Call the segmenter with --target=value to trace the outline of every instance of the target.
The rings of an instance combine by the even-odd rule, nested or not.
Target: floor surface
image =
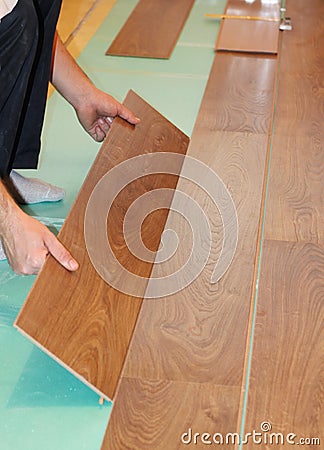
[[[99,406],[98,396],[29,342],[11,326],[35,278],[16,276],[6,262],[0,262],[0,358],[1,362],[0,381],[0,446],[1,450],[99,450],[108,421],[111,405]],[[82,67],[96,84],[120,100],[124,98],[130,87],[187,134],[191,135],[214,55],[214,47],[219,24],[204,18],[204,13],[223,13],[225,0],[197,0],[171,57],[168,61],[148,60],[105,56],[106,50],[135,5],[137,0],[106,1],[102,0],[64,0],[59,28],[64,42]],[[75,117],[74,110],[55,92],[49,99],[43,135],[43,149],[38,171],[23,171],[27,175],[36,176],[63,187],[66,191],[66,199],[56,204],[40,204],[25,208],[31,215],[36,216],[54,230],[59,230],[90,167],[100,146],[83,132]]]

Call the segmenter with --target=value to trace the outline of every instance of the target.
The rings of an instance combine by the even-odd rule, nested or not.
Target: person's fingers
[[[135,125],[139,123],[140,122],[140,118],[136,117],[130,110],[123,105],[119,103],[118,108],[118,115],[130,123]]]
[[[106,136],[106,134],[102,129],[100,125],[96,125],[95,130],[95,135],[93,136],[96,141],[98,142],[102,142]]]
[[[45,244],[48,250],[57,261],[64,267],[69,271],[73,271],[77,270],[79,266],[76,260],[72,256],[69,252],[59,241],[51,232],[45,239]]]
[[[111,123],[106,119],[108,118],[101,118],[98,120],[98,124],[102,132],[106,135],[108,132],[110,128]]]

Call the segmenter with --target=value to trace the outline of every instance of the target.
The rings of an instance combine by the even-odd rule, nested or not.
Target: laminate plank
[[[313,438],[320,437],[324,427],[322,412],[324,373],[323,359],[324,347],[323,325],[324,317],[324,247],[308,243],[292,243],[273,241],[265,241],[264,246],[257,309],[254,344],[253,348],[245,430],[249,433],[254,429],[259,431],[261,422],[267,421],[271,423],[273,433],[282,433],[285,437],[289,432],[296,435],[295,444],[299,443],[299,438]],[[320,447],[314,443],[304,447],[314,449]],[[255,444],[250,443],[247,448],[255,448]],[[269,448],[264,443],[260,448]]]
[[[151,441],[157,436],[163,441],[161,448],[180,448],[179,438],[170,422],[191,424],[186,414],[190,412],[205,420],[206,406],[200,403],[187,407],[183,414],[183,397],[172,389],[172,395],[160,395],[160,383],[170,383],[174,386],[184,386],[181,391],[186,391],[186,386],[194,386],[202,391],[212,389],[208,396],[211,403],[223,405],[224,397],[228,403],[226,414],[227,431],[236,432],[239,415],[239,394],[243,377],[253,284],[264,175],[273,102],[276,61],[275,57],[261,57],[253,58],[241,55],[217,54],[212,69],[195,126],[187,155],[197,158],[217,173],[229,190],[237,210],[239,227],[238,246],[232,263],[222,279],[215,284],[211,284],[211,276],[220,253],[224,236],[221,218],[217,207],[199,185],[204,179],[203,174],[195,173],[199,181],[194,183],[181,177],[176,192],[182,191],[199,204],[207,217],[212,231],[212,247],[209,259],[199,276],[186,288],[166,297],[144,300],[126,360],[103,448],[153,448]],[[164,263],[155,265],[150,278],[167,276],[181,268],[189,256],[194,240],[190,226],[171,208],[165,228],[176,232],[179,240],[177,251]],[[145,413],[146,398],[160,397],[156,412]],[[174,414],[164,415],[174,398],[181,409]],[[133,430],[133,423],[146,431],[139,437],[132,431],[121,437],[122,430]],[[170,429],[167,441],[160,437],[162,433]],[[220,206],[224,200],[221,195],[217,195]],[[129,388],[129,378],[136,388]],[[232,389],[237,395],[233,398],[231,393]]]
[[[127,56],[166,59],[170,57],[174,47],[193,5],[194,0],[165,0],[162,2],[158,0],[140,0],[122,28],[108,49],[106,53],[108,55]]]
[[[245,423],[245,433],[260,429],[261,422],[267,421],[272,425],[271,433],[280,433],[280,448],[290,444],[286,440],[288,433],[294,433],[295,446],[300,444],[308,448],[319,448],[319,442],[300,443],[299,438],[319,438],[323,428],[322,406],[323,400],[323,309],[324,291],[323,204],[324,196],[323,187],[324,159],[322,141],[324,136],[321,124],[323,115],[322,106],[322,69],[320,39],[322,24],[316,28],[323,3],[315,0],[306,4],[298,1],[287,1],[287,12],[293,19],[293,32],[283,33],[281,62],[279,70],[279,87],[272,148],[269,188],[265,220],[265,230],[255,323],[254,338]],[[262,448],[270,448],[270,443],[263,442]],[[255,444],[250,442],[247,448],[254,448]]]
[[[47,259],[15,323],[16,327],[52,356],[105,398],[113,398],[141,304],[142,298],[128,295],[113,288],[100,277],[91,262],[85,245],[84,228],[85,212],[90,198],[99,180],[109,171],[120,163],[134,156],[161,151],[185,154],[190,139],[169,122],[131,90],[124,103],[141,118],[142,122],[135,127],[120,119],[115,119],[104,143],[59,234],[59,238],[81,264],[79,270],[74,273],[68,272],[51,257]],[[153,263],[139,260],[129,251],[124,238],[123,222],[128,206],[140,196],[149,191],[163,187],[175,189],[178,177],[174,175],[147,175],[151,165],[146,161],[133,183],[126,186],[116,198],[110,209],[107,222],[107,232],[111,246],[118,260],[134,273],[142,277],[149,277]],[[158,248],[168,211],[167,206],[152,214],[143,224],[141,231],[143,240],[154,253]],[[91,225],[91,235],[98,240],[93,243],[92,254],[99,255],[105,247],[100,236],[99,211],[103,209],[109,192],[101,189],[100,196],[96,198]],[[113,272],[117,269],[107,257],[102,266],[108,271]],[[180,162],[174,162],[174,172],[179,174],[181,167]],[[169,190],[166,205],[170,204],[172,197]],[[132,165],[128,165],[125,174],[131,173]],[[110,182],[113,189],[118,180]]]
[[[277,104],[275,122],[275,133],[305,135],[310,137],[316,134],[319,138],[322,134],[322,119],[324,114],[323,109],[323,96],[324,88],[323,73],[315,72],[306,76],[302,73],[284,73],[280,71],[280,78],[278,96],[279,101]]]
[[[205,127],[213,130],[258,133],[265,134],[269,133],[272,114],[273,96],[277,66],[277,58],[273,56],[255,56],[235,54],[218,53],[212,66],[203,100],[203,106],[199,118],[199,123],[203,123]]]
[[[324,244],[324,148],[323,143],[324,133],[320,133],[323,139],[318,136],[302,136],[296,129],[296,133],[287,135],[278,133],[274,136],[269,183],[265,229],[265,238],[289,241],[303,241]]]
[[[250,20],[224,19],[220,29],[215,49],[218,51],[229,51],[254,53],[277,54],[278,52],[279,36],[279,22],[271,22]]]
[[[226,14],[230,15],[249,16],[255,17],[280,18],[280,1],[276,1],[271,3],[269,2],[266,4],[260,0],[254,0],[253,2],[244,0],[228,0],[226,8]]]
[[[271,22],[251,20],[223,19],[221,24],[220,31],[217,38],[215,49],[219,51],[231,51],[255,53],[277,54],[278,50],[279,36],[279,22]],[[229,0],[226,9],[226,14],[231,15],[259,17],[263,17],[280,19],[280,7],[279,2],[271,4],[265,4],[260,0],[252,2],[247,2],[243,0]]]
[[[199,186],[180,178],[178,188],[199,204],[208,218],[212,231],[212,250],[206,267],[190,286],[166,298],[144,300],[123,372],[123,376],[152,380],[158,379],[239,386],[242,380],[247,330],[249,317],[260,212],[263,180],[268,139],[267,135],[260,135],[226,132],[212,132],[204,127],[204,122],[198,120],[187,155],[197,157],[215,171],[227,185],[237,209],[238,221],[238,243],[233,261],[223,278],[216,284],[211,284],[211,276],[219,256],[223,239],[222,221],[217,208],[205,192]],[[184,220],[171,210],[165,227],[177,233],[180,242],[176,253],[164,264],[155,264],[151,277],[165,277],[183,267],[192,248],[192,230],[184,227]]]
[[[306,8],[304,0],[287,0],[286,5],[287,10],[286,14],[291,17],[293,27],[292,31],[283,33],[282,40],[282,52],[284,56],[281,61],[280,72],[293,73],[297,72],[309,75],[320,72],[323,74],[324,48],[324,24],[322,19],[324,15],[324,2],[321,0],[309,0]]]
[[[114,405],[101,450],[158,450],[186,448],[190,444],[200,448],[209,444],[203,444],[202,437],[203,433],[209,433],[210,437],[204,435],[203,439],[211,441],[213,434],[218,433],[226,434],[235,429],[236,419],[233,413],[233,407],[239,400],[240,390],[235,387],[220,387],[206,384],[204,385],[192,383],[176,383],[168,381],[152,381],[123,378],[119,387],[118,400]],[[234,445],[229,445],[225,448],[233,449]],[[200,434],[195,437],[196,432]]]
[[[323,81],[324,69],[323,58],[324,30],[319,13],[324,10],[323,1],[311,0],[305,9],[301,1],[287,3],[287,9],[293,17],[293,32],[283,33],[281,62],[279,68],[279,85],[274,126],[274,131],[265,228],[265,238],[270,239],[293,241],[303,241],[324,244],[324,160],[323,99],[324,85]]]

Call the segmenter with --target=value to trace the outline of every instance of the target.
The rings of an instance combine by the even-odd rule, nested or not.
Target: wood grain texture
[[[234,429],[236,420],[233,410],[239,399],[239,389],[234,387],[220,387],[206,384],[184,383],[177,383],[166,381],[152,381],[123,378],[119,389],[118,400],[114,406],[102,447],[102,450],[152,450],[180,449],[189,447],[202,448],[207,444],[203,444],[201,440],[203,433],[222,433],[226,434]],[[187,433],[183,443],[181,438],[184,433]],[[194,433],[199,433],[194,444]],[[204,440],[211,440],[211,437],[204,436]],[[225,448],[234,449],[233,445],[229,445]]]
[[[280,18],[280,0],[274,3],[270,3],[266,4],[260,0],[254,0],[253,2],[244,0],[228,0],[226,8],[226,14],[233,15],[238,15],[242,16],[246,15],[251,16],[265,17],[274,18]]]
[[[254,53],[277,54],[278,52],[279,34],[279,22],[271,22],[248,20],[224,19],[222,22],[215,49],[218,51],[229,51]]]
[[[85,247],[84,232],[84,218],[87,204],[95,186],[104,174],[117,165],[133,156],[160,151],[185,154],[189,140],[185,135],[139,97],[131,90],[124,103],[143,121],[135,127],[120,119],[115,119],[108,135],[83,185],[67,219],[58,237],[80,263],[80,269],[75,273],[70,273],[61,267],[52,257],[48,258],[31,291],[16,321],[15,326],[80,378],[106,398],[113,398],[142,300],[122,293],[109,286],[98,274],[92,265]],[[150,275],[152,263],[142,263],[136,258],[132,257],[123,238],[123,221],[126,210],[129,204],[144,193],[162,187],[176,188],[177,177],[172,175],[144,176],[150,168],[149,164],[137,177],[142,177],[126,187],[117,198],[109,213],[107,224],[107,233],[117,258],[123,262],[127,261],[129,270],[146,277]],[[167,209],[160,209],[142,228],[142,240],[148,239],[153,251],[157,250],[167,214]],[[93,232],[97,233],[95,220]],[[181,171],[181,165],[174,170]]]
[[[265,238],[292,241],[303,241],[324,244],[324,147],[323,143],[324,133],[320,133],[323,139],[318,136],[302,136],[296,129],[296,134],[275,134],[273,145],[273,153],[271,163],[271,172],[269,182],[269,189],[265,228]]]
[[[279,78],[280,78],[278,98],[280,99],[277,106],[275,125],[275,132],[278,133],[291,135],[295,133],[299,135],[313,136],[315,134],[320,137],[323,129],[322,125],[324,89],[323,72],[315,72],[307,74],[303,72],[287,73],[280,72]]]
[[[282,61],[279,68],[279,86],[275,120],[267,212],[265,228],[265,238],[292,241],[303,241],[324,244],[324,131],[323,127],[324,113],[323,107],[324,97],[324,66],[323,62],[324,34],[324,27],[319,15],[324,9],[323,1],[311,0],[305,10],[303,2],[298,1],[287,3],[287,10],[292,12],[294,24],[293,32],[284,33],[282,40]]]
[[[279,22],[271,22],[248,20],[224,19],[221,24],[220,31],[218,35],[215,47],[216,50],[235,51],[239,52],[260,53],[277,54],[278,50],[279,34]],[[226,9],[225,13],[229,15],[280,18],[280,7],[279,2],[272,4],[266,4],[258,0],[254,2],[247,2],[243,0],[229,0]]]
[[[215,205],[200,187],[184,180],[179,180],[178,189],[184,192],[199,204],[210,221],[213,242],[211,254],[207,265],[200,276],[187,288],[167,298],[152,300],[144,300],[123,372],[124,376],[146,379],[157,379],[239,386],[242,380],[243,365],[251,296],[264,170],[268,139],[266,135],[259,135],[225,132],[212,132],[204,128],[203,121],[199,121],[192,138],[192,145],[189,146],[188,155],[198,157],[216,172],[220,178],[224,180],[230,191],[237,209],[239,228],[238,244],[234,260],[223,278],[216,285],[210,282],[212,272],[219,256],[223,239],[221,218]],[[152,273],[152,277],[165,277],[168,273],[173,273],[185,264],[190,246],[191,231],[184,228],[184,220],[171,210],[165,227],[175,231],[180,239],[180,245],[174,256],[163,265],[155,264]]]
[[[273,98],[277,64],[276,56],[254,56],[222,53],[218,53],[214,61],[210,74],[203,99],[203,104],[197,125],[203,124],[203,126],[212,130],[259,133],[264,134],[269,133],[272,114]]]
[[[219,212],[207,194],[196,184],[181,178],[177,188],[199,204],[208,218],[212,231],[212,248],[208,262],[199,277],[183,290],[166,298],[152,300],[144,299],[122,375],[121,382],[102,449],[181,448],[178,431],[197,423],[197,432],[205,431],[211,405],[223,405],[226,401],[224,423],[215,415],[214,425],[208,426],[206,432],[236,431],[248,331],[261,202],[273,98],[276,67],[275,58],[253,58],[217,53],[206,89],[187,154],[200,160],[215,171],[227,186],[237,208],[239,227],[238,245],[233,262],[223,278],[216,284],[211,284],[210,279],[222,245],[223,229]],[[170,211],[166,227],[175,231],[179,239],[179,250],[164,264],[155,264],[151,277],[166,276],[183,265],[191,249],[192,238],[191,231],[177,213]],[[209,399],[205,404],[206,391]],[[169,393],[163,387],[168,385]]]
[[[316,0],[309,1],[306,8],[304,2],[287,0],[287,13],[293,17],[293,32],[284,33],[282,37],[282,52],[279,73],[279,87],[272,148],[269,188],[265,220],[265,234],[256,313],[254,339],[246,414],[245,433],[260,429],[260,425],[264,420],[272,424],[271,433],[295,434],[295,445],[299,445],[299,438],[323,438],[323,387],[324,383],[323,356],[324,347],[323,324],[324,287],[323,206],[324,197],[323,186],[324,167],[323,140],[323,62],[321,56],[323,49],[320,44],[323,26],[318,22],[324,3]],[[319,448],[320,443],[310,442],[303,447],[311,449]],[[251,443],[245,447],[254,449],[255,445]],[[272,448],[264,443],[260,448]],[[288,446],[287,442],[279,448]]]
[[[323,362],[324,344],[323,322],[324,318],[324,248],[310,243],[291,243],[265,240],[257,309],[255,334],[245,430],[250,433],[253,429],[260,430],[260,424],[267,419],[272,425],[271,433],[293,433],[297,435],[296,444],[301,437],[323,437],[324,423],[322,406],[323,402],[324,366]],[[319,448],[319,445],[307,445],[303,447],[311,449]],[[254,449],[256,445],[251,443],[247,448]],[[271,448],[271,446],[261,445],[260,448]]]
[[[324,50],[324,24],[322,19],[324,15],[324,2],[321,0],[308,0],[306,9],[304,0],[287,0],[286,4],[287,10],[286,14],[291,17],[293,27],[293,31],[283,33],[282,42],[282,51],[285,56],[282,58],[280,70],[291,74],[296,72],[300,74],[309,75],[320,72],[323,73]]]
[[[166,59],[170,57],[174,47],[193,5],[194,0],[165,0],[162,2],[158,0],[140,0],[119,33],[106,52],[107,55],[126,56],[154,58],[162,58]]]

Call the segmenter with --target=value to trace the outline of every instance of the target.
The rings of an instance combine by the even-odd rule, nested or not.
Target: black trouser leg
[[[51,63],[53,40],[61,4],[61,0],[20,0],[12,12],[3,19],[0,24],[0,116],[0,175],[3,177],[10,172],[11,168],[36,168],[40,149],[40,136],[42,128]]]
[[[18,4],[11,13],[1,20],[0,27],[0,174],[2,178],[8,173],[14,151],[15,144],[24,105],[28,83],[36,53],[38,37],[38,21],[33,2],[32,0],[20,0]]]

